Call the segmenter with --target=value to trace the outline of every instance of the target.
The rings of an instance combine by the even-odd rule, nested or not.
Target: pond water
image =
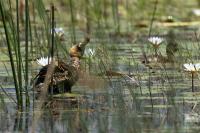
[[[181,0],[110,0],[30,0],[30,9],[26,8],[25,0],[19,0],[19,27],[20,53],[17,49],[17,35],[15,30],[17,29],[17,5],[14,0],[1,0],[0,5],[0,103],[0,133],[14,132],[51,133],[200,133],[200,91],[199,72],[192,75],[184,70],[183,63],[199,63],[200,55],[199,31],[200,21],[200,0],[191,0],[189,1]],[[49,55],[52,38],[49,38],[54,28],[54,23],[56,28],[63,27],[63,31],[56,34],[55,40],[54,55],[69,63],[69,48],[73,45],[70,43],[82,40],[86,33],[90,33],[90,42],[86,47],[85,54],[82,59],[80,76],[79,81],[72,87],[72,94],[55,95],[47,97],[43,97],[39,100],[35,98],[36,92],[33,91],[33,81],[40,68],[36,63],[36,59],[40,57]],[[30,105],[21,112],[17,110],[16,99],[16,92],[12,75],[7,45],[10,41],[15,66],[22,67],[22,82],[24,89],[26,66],[25,64],[26,40],[27,35],[29,43],[28,73],[30,84],[28,88],[30,99]],[[168,61],[166,50],[169,43],[169,34],[171,30],[174,34],[174,39],[178,46],[174,63]],[[148,40],[149,36],[157,36],[164,39],[163,43],[155,50]],[[20,61],[18,57],[21,53],[23,63],[17,64],[16,60]],[[6,41],[5,30],[6,26],[9,34]],[[55,15],[50,7],[55,4]],[[23,91],[23,102],[25,106],[25,92]],[[20,77],[18,73],[20,70],[16,68],[16,74]],[[147,61],[144,57],[151,58]],[[5,24],[1,21],[5,19]],[[29,12],[26,14],[22,11]]]
[[[32,91],[30,89],[31,103],[31,107],[23,112],[16,112],[16,106],[12,99],[15,99],[15,91],[12,86],[13,84],[12,78],[5,76],[1,76],[0,78],[1,82],[10,87],[5,88],[7,95],[2,95],[4,99],[1,105],[0,122],[0,132],[50,132],[54,133],[59,132],[78,133],[78,132],[82,133],[89,132],[87,133],[107,132],[111,133],[140,132],[158,132],[162,133],[173,132],[187,133],[192,132],[197,132],[200,130],[198,126],[200,121],[199,110],[199,81],[197,77],[194,80],[194,93],[191,92],[191,79],[190,75],[182,70],[182,62],[177,62],[173,64],[169,63],[165,64],[159,63],[155,63],[152,67],[146,66],[140,62],[142,57],[140,45],[144,45],[147,51],[149,51],[148,47],[143,44],[146,37],[141,37],[135,42],[130,43],[118,42],[114,42],[114,48],[116,44],[118,49],[115,49],[108,47],[110,53],[111,52],[114,62],[111,70],[116,72],[125,73],[116,75],[109,74],[101,79],[105,80],[99,88],[90,88],[91,84],[80,84],[85,81],[84,77],[80,79],[79,83],[74,86],[72,90],[75,95],[71,98],[67,97],[67,99],[60,97],[53,100],[46,101],[42,109],[36,107],[41,101],[34,100]],[[183,55],[178,54],[176,58],[181,59]],[[92,64],[89,70],[96,69]],[[181,43],[181,47],[184,49],[185,43]],[[92,81],[94,84],[101,81]],[[162,52],[164,48],[166,46],[162,46],[161,51]],[[1,90],[1,95],[5,91]],[[5,75],[5,71],[1,74]],[[194,43],[190,45],[195,45],[195,41]]]

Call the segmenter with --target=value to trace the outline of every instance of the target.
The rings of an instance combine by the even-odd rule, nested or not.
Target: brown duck
[[[80,61],[81,57],[83,56],[86,44],[88,44],[88,43],[90,39],[87,36],[82,42],[78,44],[71,47],[69,51],[70,59],[70,63],[66,64],[65,62],[61,61],[60,60],[56,61],[56,65],[54,71],[51,82],[49,86],[48,90],[49,94],[51,92],[54,94],[63,93],[67,92],[71,93],[71,89],[74,84],[75,84],[79,77]],[[35,84],[34,84],[37,91],[40,92],[46,76],[48,67],[49,67],[49,63],[47,63],[51,61],[51,58],[42,58],[38,60],[37,60],[39,64],[43,65],[35,79]]]

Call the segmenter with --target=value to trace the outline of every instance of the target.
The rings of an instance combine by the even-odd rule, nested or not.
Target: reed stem
[[[117,33],[120,33],[120,20],[118,10],[118,0],[112,0],[112,5],[113,19],[116,27],[115,28]]]
[[[16,0],[16,17],[17,15],[16,21],[17,25],[16,23],[16,39],[17,43],[16,41],[17,45],[17,56],[18,54],[17,59],[17,64],[18,76],[19,88],[20,92],[20,96],[22,99],[22,91],[21,93],[22,87],[22,65],[21,54],[20,45],[19,30],[19,18],[20,20],[19,15],[19,2],[20,1]]]
[[[194,92],[194,73],[192,71],[192,92]]]
[[[28,60],[29,50],[28,46],[29,48],[29,7],[28,7],[29,5],[28,0],[25,0],[25,85],[26,101],[26,107],[28,107],[29,103],[30,105],[28,90],[28,85],[29,81],[28,77],[29,75],[28,76],[29,70],[28,65],[29,61]]]
[[[6,25],[5,15],[3,9],[2,1],[0,1],[0,11],[2,18],[4,28],[6,39],[7,46],[9,55],[9,57],[11,65],[12,72],[14,81],[15,88],[17,101],[17,106],[18,110],[21,110],[22,111],[23,104],[22,97],[20,97],[20,93],[17,77],[15,67],[13,57],[11,45],[11,42],[9,40],[9,32]]]
[[[89,0],[85,0],[85,8],[86,22],[86,31],[89,35],[91,29],[90,28],[90,22],[89,9]]]
[[[51,6],[51,34],[52,32],[51,37],[51,46],[52,44],[51,48],[51,52],[52,62],[54,58],[53,59],[54,55],[54,51],[55,37],[54,39],[55,33],[55,24],[54,15],[54,11],[55,9],[53,3]],[[53,95],[53,86],[51,86],[51,95]],[[51,81],[53,81],[53,78],[51,78]]]
[[[157,11],[158,0],[156,0],[155,3],[153,11],[152,19],[151,19],[150,23],[149,36],[150,37],[152,29],[153,23],[155,17],[156,9]]]
[[[71,30],[72,34],[71,35],[71,39],[73,43],[76,43],[76,35],[75,28],[75,24],[74,11],[73,0],[69,0],[70,11],[71,17]]]
[[[55,11],[54,6],[53,4],[51,7],[51,27],[52,25],[51,30],[52,35],[51,38],[51,45],[52,43],[51,50],[51,56],[53,60],[54,54],[54,40],[55,40],[54,36],[55,32],[55,28],[54,15],[54,9]]]
[[[152,107],[152,113],[153,111],[153,102],[151,88],[151,72],[149,68],[149,75],[148,86],[150,98]]]

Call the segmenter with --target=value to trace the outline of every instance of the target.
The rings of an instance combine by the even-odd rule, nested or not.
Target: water
[[[77,95],[70,100],[66,98],[62,99],[58,98],[52,101],[46,101],[43,107],[45,109],[37,108],[37,105],[41,103],[41,101],[31,100],[31,105],[26,112],[16,112],[16,105],[10,97],[14,98],[15,98],[15,91],[13,87],[13,81],[11,76],[0,76],[1,82],[9,96],[3,95],[4,99],[1,105],[0,122],[0,132],[16,132],[20,131],[25,132],[57,132],[82,133],[86,132],[90,133],[107,132],[111,133],[136,132],[159,132],[163,133],[170,132],[178,132],[183,133],[194,132],[198,132],[199,116],[199,81],[197,76],[194,81],[195,87],[195,93],[191,93],[191,79],[190,75],[182,70],[182,65],[179,61],[175,65],[169,64],[165,66],[160,63],[153,64],[152,68],[148,67],[141,63],[142,54],[141,53],[140,45],[145,45],[145,49],[147,49],[147,42],[138,40],[136,43],[124,43],[124,41],[116,40],[117,42],[113,41],[109,41],[118,47],[114,51],[110,45],[107,46],[108,52],[111,52],[111,70],[115,72],[119,72],[126,75],[111,75],[105,76],[105,74],[100,78],[106,80],[99,85],[96,84],[101,81],[95,77],[90,78],[90,74],[85,77],[80,78],[79,82],[73,87],[72,92]],[[90,65],[90,72],[88,72],[88,68],[86,60],[82,60],[86,62],[86,68],[83,68],[87,73],[100,73],[99,68],[94,65]],[[32,91],[30,88],[30,95],[32,100]],[[99,60],[92,56],[92,60]],[[163,51],[165,44],[160,50]],[[6,75],[5,71],[0,74]],[[180,58],[183,57],[179,55],[176,57]],[[151,54],[150,49],[147,54]],[[39,69],[34,69],[33,73]],[[91,62],[95,64],[97,62]],[[125,37],[125,42],[127,42]]]

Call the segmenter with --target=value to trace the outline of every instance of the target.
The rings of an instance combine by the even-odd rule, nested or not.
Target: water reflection
[[[102,108],[100,102],[99,98],[97,99],[92,99],[98,101],[98,104],[93,103],[93,105],[85,106],[88,104],[80,104],[77,106],[72,108],[64,106],[60,104],[59,107],[49,108],[44,109],[43,111],[35,109],[34,112],[31,110],[21,113],[14,113],[14,114],[2,112],[1,114],[0,131],[3,132],[34,132],[38,133],[43,132],[54,133],[58,132],[73,133],[90,133],[107,132],[111,133],[120,132],[163,132],[167,131],[180,132],[184,133],[183,128],[189,124],[185,124],[183,113],[181,109],[183,105],[171,106],[164,108],[154,108],[153,113],[149,107],[140,107],[140,109],[134,110],[130,108],[123,104],[117,107],[114,106],[111,108],[106,107]],[[35,119],[39,113],[42,113],[38,120]],[[188,119],[189,117],[185,118]]]
[[[16,109],[13,103],[7,103],[0,115],[0,132],[32,132],[41,133],[39,132],[58,133],[62,132],[69,133],[90,133],[107,132],[111,133],[122,132],[133,133],[144,132],[176,132],[187,133],[190,128],[195,127],[198,122],[199,115],[190,114],[193,105],[191,105],[192,100],[187,100],[182,93],[185,92],[190,92],[189,84],[189,80],[187,80],[174,68],[166,68],[167,74],[161,71],[163,68],[155,68],[151,70],[152,72],[149,78],[148,68],[141,64],[137,65],[126,64],[119,62],[120,63],[113,66],[112,70],[130,74],[130,72],[137,72],[139,75],[134,74],[136,80],[140,79],[139,85],[134,81],[126,77],[113,77],[110,79],[111,83],[104,91],[94,90],[89,90],[81,92],[83,87],[81,86],[81,91],[77,89],[81,95],[80,101],[65,99],[58,99],[46,102],[44,108],[40,109],[34,108],[34,112],[32,106],[29,111],[20,113],[15,111]],[[13,93],[15,89],[7,89],[7,91]],[[118,54],[128,55],[121,50]],[[152,100],[149,93],[149,90],[152,92]],[[196,113],[200,107],[196,107]],[[41,114],[41,115],[37,120],[36,117]],[[186,126],[188,130],[183,130]],[[180,100],[175,98],[180,97]],[[192,94],[189,98],[194,96]],[[127,44],[123,44],[124,47]],[[37,105],[36,101],[35,105]]]

